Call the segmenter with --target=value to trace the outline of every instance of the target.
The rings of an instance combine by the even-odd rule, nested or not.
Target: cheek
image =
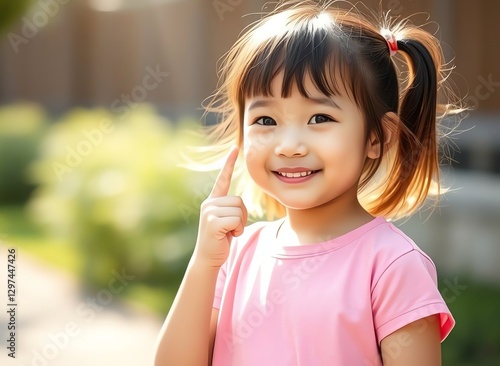
[[[263,157],[267,156],[272,146],[273,137],[273,133],[269,131],[258,131],[258,128],[249,127],[245,129],[244,138],[244,154],[245,160],[248,166],[256,162],[264,160]]]
[[[251,142],[253,141],[245,141],[244,156],[246,170],[248,174],[252,179],[258,185],[263,182],[265,169],[266,163],[265,159],[263,158],[266,154],[258,151],[260,150]]]
[[[260,149],[254,134],[251,133],[251,131],[245,131],[244,138],[244,157],[248,173],[249,173],[251,177],[255,180],[254,173],[256,169],[259,164],[259,151]]]
[[[340,135],[335,136],[327,141],[324,136],[319,138],[317,142],[318,146],[322,146],[323,156],[333,165],[348,175],[358,174],[364,165],[366,154],[366,146],[362,137],[357,134],[344,133]]]

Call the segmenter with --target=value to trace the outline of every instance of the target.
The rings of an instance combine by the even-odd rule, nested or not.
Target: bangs
[[[219,85],[205,107],[205,113],[216,113],[218,120],[203,130],[215,144],[202,152],[213,151],[213,158],[204,156],[207,162],[213,160],[223,164],[228,150],[236,144],[244,153],[245,109],[246,98],[260,97],[289,98],[296,88],[303,98],[308,98],[316,91],[327,97],[345,96],[358,107],[363,118],[366,142],[372,135],[380,147],[378,158],[366,159],[358,186],[358,198],[363,207],[374,216],[383,215],[389,218],[404,217],[420,207],[436,183],[439,189],[439,164],[437,156],[437,119],[463,111],[447,93],[445,65],[442,51],[436,38],[405,20],[395,23],[391,16],[384,20],[383,29],[389,29],[397,38],[398,53],[392,56],[387,41],[375,19],[369,19],[359,12],[355,5],[346,11],[333,6],[336,0],[315,1],[309,0],[299,1],[291,0],[277,4],[276,9],[248,27],[222,59],[219,71]],[[250,202],[249,213],[255,217],[263,217],[264,211],[269,219],[286,215],[285,207],[251,182],[251,177],[244,175],[246,166],[241,166],[234,175],[238,183],[237,194],[241,195],[246,203]],[[281,90],[272,90],[275,77],[281,78]],[[437,91],[444,102],[450,100],[449,104],[436,104]],[[395,139],[387,140],[386,127]],[[310,85],[310,79],[314,90],[306,89]],[[441,114],[436,118],[437,109]]]
[[[356,56],[354,58],[353,41],[348,39],[341,29],[332,25],[320,27],[315,26],[312,21],[303,23],[301,27],[272,36],[258,46],[248,63],[248,67],[243,74],[240,90],[240,101],[244,98],[253,97],[259,95],[272,96],[271,82],[278,74],[283,73],[283,79],[281,97],[285,98],[290,96],[293,86],[296,85],[301,95],[306,98],[310,97],[304,83],[306,76],[310,77],[316,88],[326,96],[345,95],[357,103],[354,87],[356,83]]]

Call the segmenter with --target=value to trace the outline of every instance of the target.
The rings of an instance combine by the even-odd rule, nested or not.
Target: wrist
[[[195,256],[193,256],[189,262],[188,265],[188,270],[192,270],[193,271],[206,273],[208,274],[213,273],[218,274],[220,267],[221,266],[216,265],[211,261],[202,259]]]

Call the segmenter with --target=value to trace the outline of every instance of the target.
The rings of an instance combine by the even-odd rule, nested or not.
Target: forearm
[[[224,264],[228,257],[232,237],[242,235],[248,216],[247,211],[240,197],[232,196],[227,196],[233,171],[239,152],[239,148],[235,146],[231,150],[224,166],[217,178],[210,194],[201,206],[198,236],[194,252],[172,306],[158,337],[155,359],[155,366],[208,366],[211,352],[210,348],[216,329],[216,311],[212,319],[213,302],[219,268]]]
[[[155,360],[155,366],[177,365],[194,366],[208,366],[209,350],[209,332],[212,307],[217,277],[218,269],[200,265],[190,262],[178,292],[161,330],[158,338]]]

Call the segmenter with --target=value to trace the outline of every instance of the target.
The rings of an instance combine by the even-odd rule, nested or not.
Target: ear
[[[384,138],[384,151],[388,151],[393,145],[396,140],[397,133],[400,120],[398,116],[393,112],[388,112],[383,116],[381,121]],[[371,159],[376,159],[380,158],[381,148],[381,143],[375,133],[372,133],[369,137],[367,144],[367,157]]]

